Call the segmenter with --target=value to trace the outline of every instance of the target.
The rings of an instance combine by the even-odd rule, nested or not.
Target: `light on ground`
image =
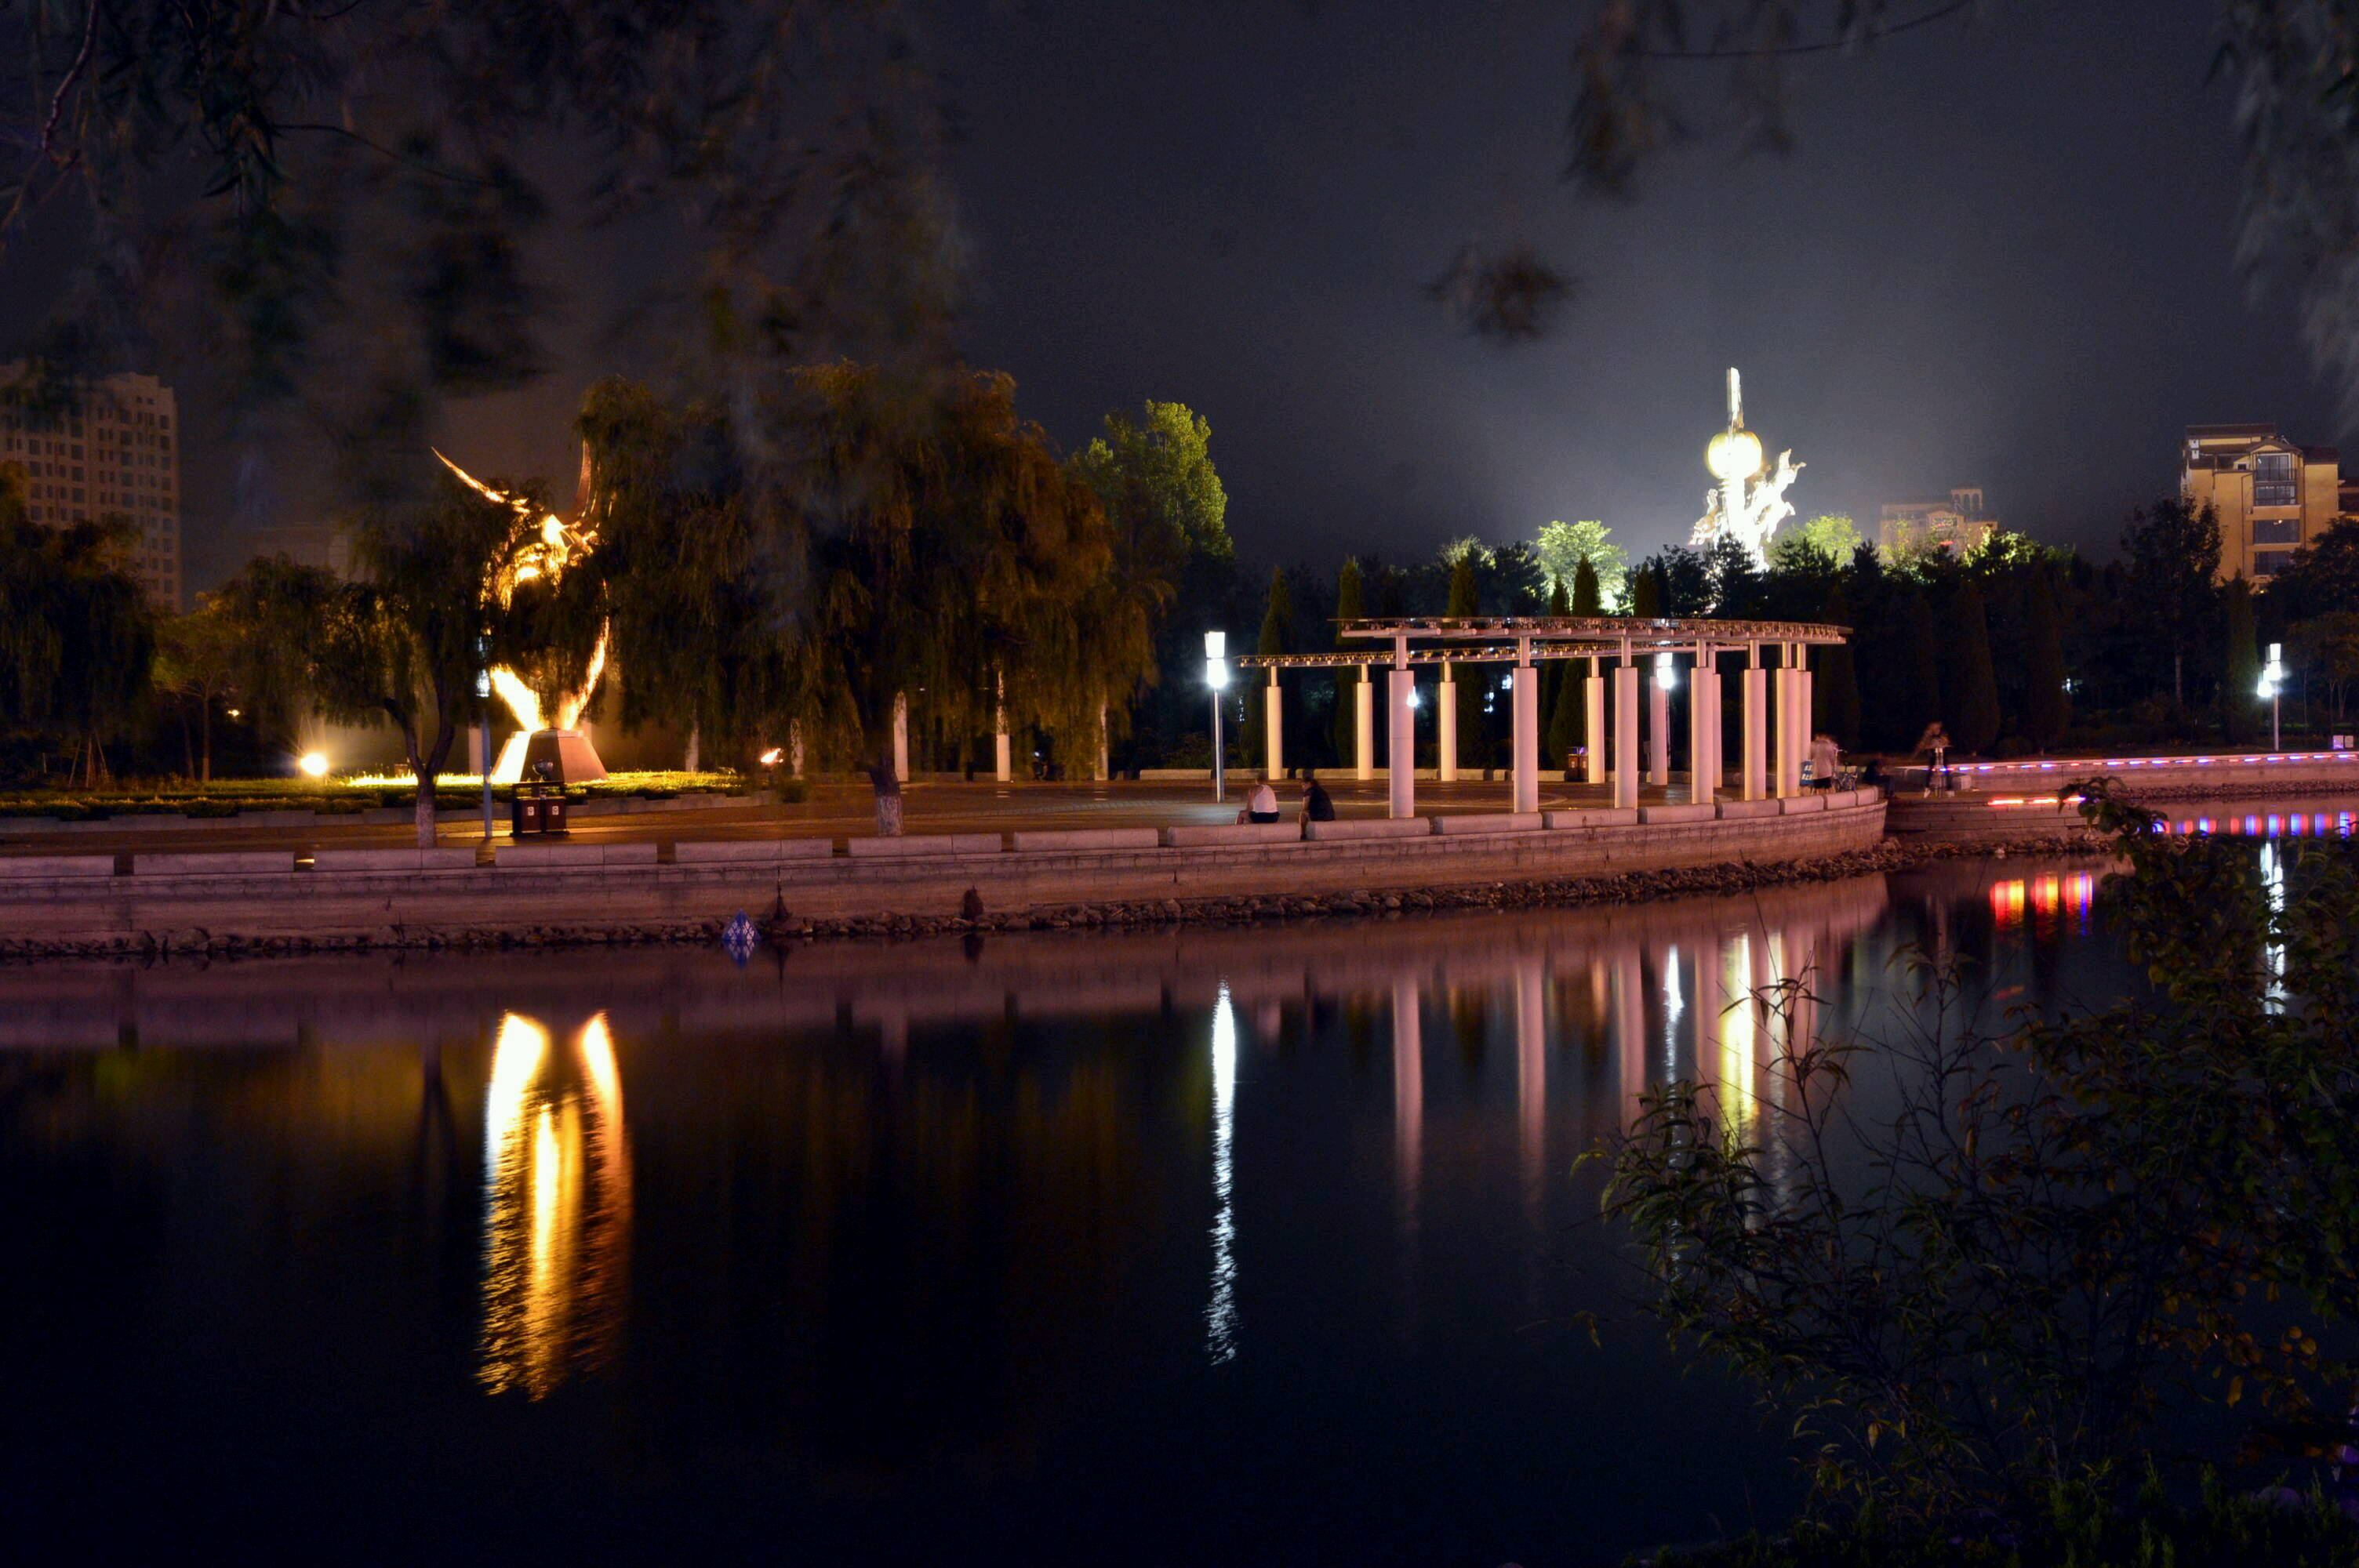
[[[329,771],[330,762],[326,754],[319,751],[311,751],[302,754],[298,762],[299,768],[303,774],[315,779],[324,777]]]

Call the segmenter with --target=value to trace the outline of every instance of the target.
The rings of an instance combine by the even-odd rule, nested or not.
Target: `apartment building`
[[[62,409],[35,413],[0,406],[0,462],[21,469],[33,520],[55,527],[119,516],[137,531],[125,564],[158,607],[174,612],[181,607],[181,515],[178,450],[179,421],[174,393],[151,375],[118,374],[89,382],[79,397]],[[10,380],[21,366],[0,370],[0,381]]]
[[[2182,453],[2181,492],[2191,504],[2213,508],[2221,531],[2221,556],[2217,575],[2223,580],[2239,575],[2262,585],[2287,567],[2295,550],[2317,537],[2348,510],[2335,447],[2303,446],[2290,440],[2273,424],[2190,426],[2186,429]]]
[[[1887,557],[1905,557],[1934,548],[1956,554],[1970,554],[1984,546],[1999,525],[1989,514],[1981,487],[1953,487],[1947,498],[1885,503],[1879,509],[1879,549]]]

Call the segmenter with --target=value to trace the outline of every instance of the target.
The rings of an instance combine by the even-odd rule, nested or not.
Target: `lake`
[[[65,1530],[86,1550],[232,1536],[259,1552],[749,1552],[800,1563],[1032,1560],[1580,1564],[1787,1517],[1799,1494],[1779,1425],[1718,1374],[1669,1357],[1595,1213],[1598,1176],[1574,1161],[1624,1122],[1643,1088],[1680,1074],[1767,1096],[1779,1020],[1750,996],[1782,975],[1811,979],[1792,1027],[1874,1037],[1913,1008],[1896,957],[1913,946],[1964,958],[1984,1013],[2109,1001],[2136,984],[2107,935],[2100,864],[1992,859],[1849,881],[1631,907],[763,949],[742,966],[719,950],[660,948],[0,969],[0,1357],[16,1454],[1,1482],[16,1540]]]

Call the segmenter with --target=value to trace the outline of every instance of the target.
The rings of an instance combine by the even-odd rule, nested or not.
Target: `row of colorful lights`
[[[2320,752],[2058,761],[2018,762],[1960,763],[1947,766],[1947,772],[1959,775],[2013,774],[2083,771],[2090,768],[2168,768],[2226,764],[2359,763],[2359,751],[2332,751]]]
[[[2272,838],[2290,837],[2351,837],[2354,828],[2354,813],[2348,811],[2277,814],[2273,813],[2221,817],[2205,816],[2158,824],[2159,831],[2195,834],[2255,837]]]
[[[2044,922],[2052,919],[2067,906],[2076,913],[2084,927],[2093,905],[2095,878],[2093,873],[2082,872],[2067,875],[2056,874],[1994,882],[1988,895],[2000,927],[2022,924],[2027,908]]]

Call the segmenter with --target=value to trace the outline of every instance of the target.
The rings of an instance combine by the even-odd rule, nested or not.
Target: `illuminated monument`
[[[508,705],[521,728],[504,745],[491,774],[494,784],[518,783],[527,763],[552,762],[560,779],[574,784],[606,778],[606,771],[589,738],[579,730],[580,720],[604,672],[609,635],[603,623],[582,679],[557,695],[553,714],[544,708],[539,694],[512,668],[495,665],[488,673],[492,687]],[[577,505],[583,517],[569,524],[549,512],[535,521],[526,502],[489,487],[438,452],[436,456],[466,485],[492,502],[511,508],[518,521],[491,586],[501,606],[508,606],[518,586],[540,579],[553,584],[572,563],[587,556],[597,545],[596,535],[586,519],[586,505]],[[588,456],[584,451],[581,500],[586,503],[590,484]]]
[[[1720,483],[1707,494],[1707,511],[1693,528],[1691,546],[1708,549],[1725,537],[1744,545],[1757,565],[1767,567],[1768,540],[1779,523],[1795,514],[1784,494],[1804,465],[1791,460],[1790,451],[1780,451],[1774,473],[1765,471],[1764,449],[1758,438],[1744,427],[1739,372],[1732,367],[1728,372],[1728,427],[1712,439],[1707,449],[1707,469]]]

